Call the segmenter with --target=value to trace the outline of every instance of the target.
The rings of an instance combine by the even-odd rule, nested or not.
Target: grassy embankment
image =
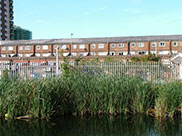
[[[6,72],[5,72],[3,77],[0,81],[0,116],[4,117],[6,113],[10,119],[14,119],[19,116],[23,116],[28,115],[32,117],[44,119],[49,119],[52,117],[60,116],[69,114],[78,115],[93,115],[100,114],[98,115],[107,114],[111,115],[128,114],[126,113],[133,114],[142,113],[155,115],[155,117],[160,118],[173,117],[178,114],[179,116],[182,112],[182,82],[174,82],[163,84],[153,84],[149,82],[143,82],[143,80],[138,78],[120,78],[116,76],[106,75],[93,76],[92,74],[79,73],[69,69],[67,65],[64,65],[64,71],[61,77],[55,77],[37,80],[26,80],[15,79],[13,80],[9,78]]]

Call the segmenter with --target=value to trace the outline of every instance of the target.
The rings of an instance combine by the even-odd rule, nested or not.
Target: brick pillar
[[[72,51],[72,47],[73,43],[72,45],[70,44],[69,44],[69,56],[71,56]]]
[[[169,53],[171,56],[172,52],[172,45],[170,40],[169,42]]]
[[[18,57],[18,45],[16,45],[15,48],[16,48],[15,51],[15,56]]]
[[[91,44],[89,42],[88,47],[88,55],[86,56],[90,56],[90,48]]]
[[[108,49],[107,47],[108,55],[110,55],[110,43],[109,42],[107,43]]]
[[[51,45],[51,56],[53,56],[53,45]]]
[[[35,53],[36,45],[33,45],[33,56],[35,56]]]
[[[130,55],[130,42],[127,42],[128,46],[128,55]]]
[[[148,54],[150,54],[150,41],[148,41]]]

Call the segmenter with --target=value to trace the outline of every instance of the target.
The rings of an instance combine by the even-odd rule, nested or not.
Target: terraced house
[[[91,58],[98,57],[102,58],[105,56],[109,56],[122,57],[123,59],[128,58],[132,56],[138,56],[151,54],[155,54],[164,58],[168,58],[182,51],[182,35],[167,35],[163,36],[148,36],[126,37],[117,37],[95,38],[85,38],[63,39],[58,39],[36,40],[30,40],[8,41],[1,41],[0,50],[0,60],[3,61],[11,60],[12,61],[35,61],[39,62],[44,61],[55,61],[56,55],[57,55],[56,50],[61,58],[61,55],[70,57],[71,58],[79,57],[84,57]]]

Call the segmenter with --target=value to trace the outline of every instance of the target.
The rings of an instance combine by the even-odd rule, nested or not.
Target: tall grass
[[[48,119],[52,117],[65,115],[69,114],[78,115],[88,115],[105,114],[114,115],[130,113],[131,114],[142,113],[146,113],[152,109],[153,109],[155,116],[160,118],[164,118],[169,116],[172,117],[177,114],[181,114],[182,110],[182,86],[181,82],[175,82],[158,85],[149,82],[145,82],[139,78],[130,78],[115,76],[104,74],[93,75],[93,73],[88,71],[86,72],[80,72],[72,68],[65,64],[65,68],[61,77],[56,77],[48,78],[37,80],[29,80],[13,79],[9,78],[7,72],[5,72],[3,77],[0,80],[0,115],[2,118],[6,114],[8,114],[9,118],[15,118],[19,116],[29,115],[35,118]]]

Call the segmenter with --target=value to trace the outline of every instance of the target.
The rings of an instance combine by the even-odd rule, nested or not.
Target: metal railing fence
[[[84,73],[94,75],[99,75],[103,74],[112,76],[129,77],[139,77],[147,81],[157,82],[168,81],[178,80],[179,78],[179,69],[178,65],[160,64],[162,63],[156,62],[84,62],[80,63],[68,63],[68,65],[71,65],[76,71]],[[0,63],[0,77],[2,77],[3,73],[4,70],[8,70],[9,76],[13,78],[18,77],[22,79],[36,79],[55,76],[56,74],[56,64],[45,64],[47,63],[39,64],[19,63]],[[58,72],[59,74],[57,75],[60,75],[62,71],[61,64],[59,64]]]

